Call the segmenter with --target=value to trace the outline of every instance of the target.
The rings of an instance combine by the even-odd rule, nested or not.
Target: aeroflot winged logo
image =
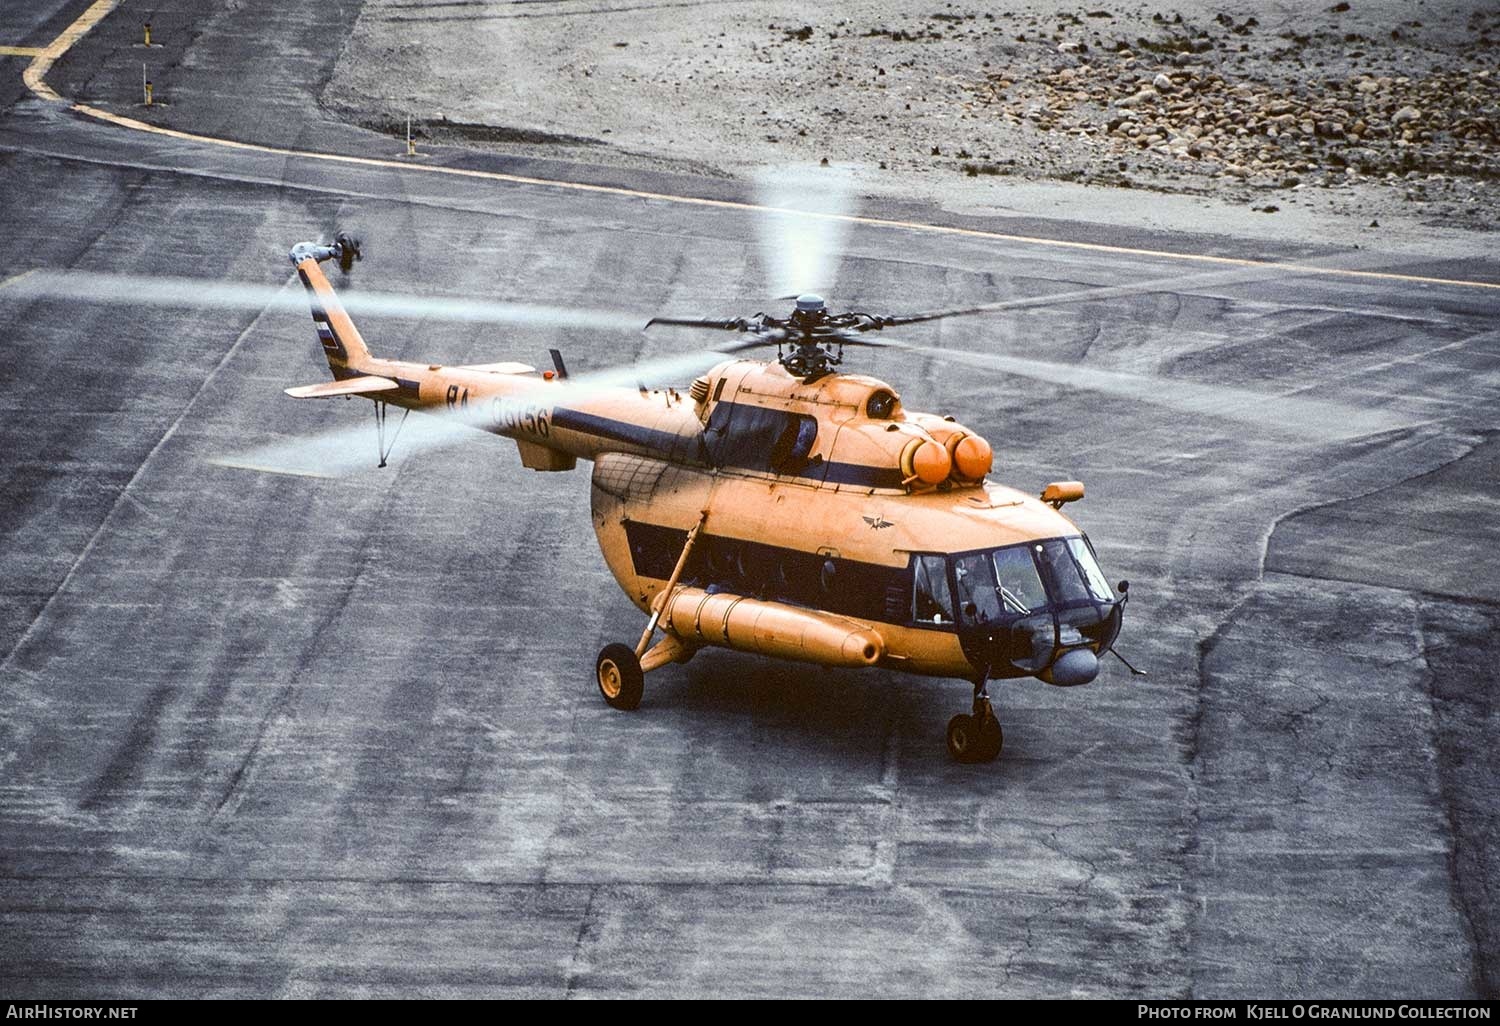
[[[878,531],[895,525],[892,522],[885,520],[882,515],[877,514],[876,516],[863,516],[863,520],[873,529]]]

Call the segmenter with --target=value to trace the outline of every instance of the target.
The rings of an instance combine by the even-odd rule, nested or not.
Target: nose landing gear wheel
[[[622,710],[632,710],[637,708],[641,701],[644,689],[644,675],[640,663],[633,650],[627,645],[615,643],[607,646],[600,652],[596,664],[596,678],[601,695],[611,707]]]
[[[948,752],[955,761],[968,764],[994,761],[999,755],[1003,746],[1003,732],[998,720],[991,716],[983,720],[967,714],[958,714],[949,721],[946,734]]]
[[[978,741],[976,726],[971,716],[964,714],[957,714],[949,721],[946,733],[946,742],[949,755],[957,762],[966,763],[975,761],[974,754]]]
[[[972,715],[958,714],[949,721],[946,737],[948,752],[955,761],[962,763],[974,763],[989,762],[998,757],[1003,747],[1003,732],[981,683],[975,687],[977,692]]]
[[[997,718],[992,713],[979,723],[979,745],[977,754],[979,762],[989,762],[995,760],[1001,753],[1003,746],[1003,731]]]

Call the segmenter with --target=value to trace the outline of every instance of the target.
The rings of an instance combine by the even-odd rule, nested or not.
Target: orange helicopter
[[[720,350],[727,357],[683,390],[593,383],[571,378],[557,350],[552,371],[515,363],[454,367],[373,357],[319,265],[334,260],[346,273],[360,256],[358,241],[342,234],[331,244],[299,243],[289,255],[305,288],[333,380],[285,390],[294,398],[367,397],[375,404],[380,463],[386,464],[387,407],[448,414],[466,425],[516,440],[523,466],[545,473],[572,470],[580,458],[592,461],[592,518],[605,561],[625,593],[649,618],[636,644],[610,643],[598,654],[595,679],[606,703],[631,710],[642,701],[645,674],[715,646],[829,666],[888,669],[973,682],[972,707],[949,720],[947,751],[962,763],[994,760],[1004,737],[986,686],[989,680],[1030,677],[1061,687],[1089,683],[1120,632],[1128,584],[1109,587],[1088,538],[1060,509],[1085,495],[1079,481],[1052,482],[1035,496],[989,481],[992,447],[952,418],[906,410],[893,387],[872,377],[838,372],[845,345],[880,345],[865,333],[981,309],[898,317],[831,312],[816,294],[798,295],[790,316],[727,320],[658,317],[648,324],[728,330],[748,337]],[[736,352],[764,346],[778,349],[775,362],[735,358]]]
[[[636,645],[610,644],[597,656],[596,684],[611,707],[633,710],[642,700],[645,674],[713,645],[829,666],[878,667],[972,682],[973,705],[948,722],[947,748],[958,761],[992,761],[1002,750],[1003,734],[987,690],[989,680],[1032,677],[1060,687],[1089,683],[1106,653],[1143,677],[1116,649],[1129,584],[1108,585],[1087,536],[1060,510],[1085,495],[1080,481],[1049,482],[1036,497],[993,482],[990,444],[952,418],[908,410],[885,381],[839,372],[845,346],[882,346],[1200,416],[1237,420],[1293,438],[1335,443],[1407,428],[1404,418],[1383,409],[1016,355],[923,346],[875,332],[944,318],[1101,301],[1349,269],[1342,264],[1382,260],[1376,253],[1291,263],[1215,258],[1210,272],[1072,289],[943,311],[895,317],[831,312],[810,287],[832,283],[851,196],[845,180],[773,170],[762,179],[757,212],[767,278],[793,307],[788,315],[727,319],[657,317],[646,326],[683,327],[743,335],[729,346],[573,377],[554,348],[550,371],[515,362],[454,366],[374,358],[320,266],[332,260],[346,276],[362,255],[358,240],[340,233],[331,244],[301,243],[289,255],[308,296],[332,380],[286,390],[295,398],[366,396],[374,405],[380,467],[414,409],[425,414],[406,435],[406,445],[448,445],[479,430],[514,439],[524,467],[555,473],[591,460],[593,523],[609,570],[648,620]],[[215,280],[35,269],[0,283],[0,299],[305,312],[307,303],[284,288]],[[476,323],[639,331],[643,318],[636,313],[352,291],[343,298],[355,312]],[[324,476],[357,466],[347,430],[322,439],[304,438],[213,461],[235,467]],[[736,357],[760,346],[778,350],[774,362]],[[686,389],[645,386],[647,378],[692,382]],[[393,405],[403,412],[388,440],[387,412]]]

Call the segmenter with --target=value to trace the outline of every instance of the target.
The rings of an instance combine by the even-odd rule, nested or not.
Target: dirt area
[[[830,162],[853,172],[868,192],[934,200],[955,209],[1068,217],[1144,227],[1201,228],[1206,214],[1226,233],[1323,239],[1334,244],[1369,242],[1399,221],[1405,244],[1438,234],[1494,230],[1500,187],[1500,11],[1484,3],[1339,2],[1332,5],[1226,4],[1195,8],[1037,3],[1001,11],[979,3],[932,3],[917,11],[866,0],[807,5],[759,2],[686,3],[567,0],[414,4],[406,0],[369,0],[323,99],[339,117],[400,135],[410,115],[419,137],[540,155],[735,176],[769,164]]]

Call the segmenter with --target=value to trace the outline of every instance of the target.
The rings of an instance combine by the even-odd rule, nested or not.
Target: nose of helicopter
[[[1121,627],[1120,605],[1116,603],[1094,611],[1081,607],[1059,611],[1043,611],[1007,624],[988,624],[959,631],[966,657],[975,670],[997,679],[1023,673],[1055,686],[1071,687],[1089,683],[1099,675],[1101,655],[1110,649]]]
[[[1060,686],[1074,686],[1088,683],[1096,677],[1099,670],[1098,658],[1090,648],[1073,648],[1062,653],[1053,663],[1048,674],[1051,683]]]

